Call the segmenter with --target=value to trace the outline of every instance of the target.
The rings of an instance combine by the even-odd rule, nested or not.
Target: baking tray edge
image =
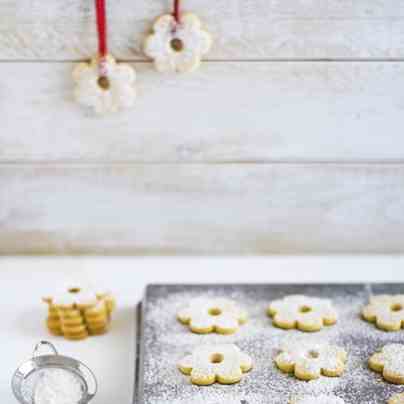
[[[144,324],[143,307],[145,305],[140,302],[136,305],[135,316],[136,337],[135,354],[135,378],[133,400],[133,404],[141,404],[143,401],[142,394],[143,388],[142,384],[143,376],[143,369],[141,365],[143,356],[142,344],[143,338],[143,326]]]

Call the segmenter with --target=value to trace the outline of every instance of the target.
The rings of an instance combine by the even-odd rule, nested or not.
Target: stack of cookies
[[[63,332],[61,326],[60,318],[58,310],[56,306],[52,304],[53,303],[46,298],[42,299],[47,303],[48,303],[48,310],[47,325],[48,329],[53,335],[62,336]]]
[[[111,320],[111,315],[115,308],[115,300],[111,294],[107,293],[97,293],[86,290],[80,287],[71,287],[64,292],[55,296],[49,296],[42,299],[48,304],[47,327],[51,334],[65,337],[70,340],[81,340],[86,338],[90,335],[101,335],[108,331]]]

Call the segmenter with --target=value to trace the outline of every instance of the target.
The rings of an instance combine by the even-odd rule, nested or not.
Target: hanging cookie
[[[212,44],[212,40],[210,34],[202,28],[200,19],[195,15],[191,13],[182,13],[180,9],[180,0],[174,0],[174,10],[172,14],[167,14],[159,17],[153,25],[153,32],[145,39],[144,50],[146,55],[153,59],[155,67],[159,72],[190,72],[196,70],[200,65],[202,56],[206,54],[210,49]]]
[[[98,53],[89,63],[81,63],[74,68],[73,75],[75,86],[74,94],[77,102],[82,105],[93,109],[98,114],[104,114],[109,112],[113,112],[131,107],[134,103],[136,95],[134,85],[136,77],[134,69],[127,64],[117,63],[115,59],[108,53],[107,41],[106,14],[105,0],[95,0],[99,48]]]

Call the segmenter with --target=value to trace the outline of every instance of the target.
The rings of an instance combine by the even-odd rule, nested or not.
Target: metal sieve
[[[47,369],[60,369],[69,373],[76,378],[81,387],[82,397],[78,404],[86,404],[94,397],[97,391],[97,381],[92,371],[86,365],[75,359],[65,356],[59,355],[53,344],[47,341],[40,341],[34,349],[32,358],[21,365],[14,373],[11,384],[13,392],[17,400],[22,404],[35,404],[34,397],[35,387],[37,382]],[[45,346],[52,351],[50,354],[40,354],[40,350]]]

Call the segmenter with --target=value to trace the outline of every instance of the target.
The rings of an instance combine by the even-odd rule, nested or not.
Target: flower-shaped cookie
[[[404,404],[404,393],[399,393],[395,394],[388,400],[388,404]]]
[[[316,298],[300,295],[291,295],[279,300],[272,301],[267,310],[268,315],[273,317],[273,324],[281,328],[288,329],[296,328],[303,331],[320,331],[324,325],[332,325],[336,323],[337,319],[337,314],[329,299]]]
[[[97,114],[103,114],[131,107],[134,103],[136,95],[134,85],[136,76],[133,68],[127,64],[117,63],[112,56],[108,56],[100,68],[100,57],[93,58],[90,63],[81,63],[77,65],[73,72],[73,76],[75,83],[75,97],[78,103],[84,106],[93,108]]]
[[[177,317],[180,322],[189,326],[190,330],[193,332],[203,334],[214,332],[222,334],[231,334],[237,331],[240,324],[246,323],[247,317],[246,312],[238,307],[232,300],[222,298],[210,299],[198,298],[191,301],[188,306],[177,313]]]
[[[275,363],[280,370],[286,373],[294,373],[295,377],[302,380],[310,380],[319,378],[322,375],[332,377],[340,376],[343,373],[347,359],[347,354],[345,350],[337,346],[324,343],[319,343],[315,341],[299,339],[285,341],[281,346],[280,352],[275,358]]]
[[[344,400],[336,396],[332,395],[328,395],[322,394],[323,395],[313,396],[307,395],[294,397],[288,402],[291,404],[344,404]]]
[[[382,374],[382,375],[385,380],[395,384],[404,384],[404,344],[388,344],[383,347],[381,351],[373,354],[369,359],[368,363],[370,368],[375,371]]]
[[[95,306],[98,302],[97,293],[89,289],[79,286],[70,286],[56,294],[51,297],[44,298],[45,301],[60,309],[65,309],[65,310],[77,308],[77,309],[82,310]]]
[[[243,373],[248,372],[253,366],[251,358],[240,350],[235,344],[224,344],[222,345],[215,345],[201,346],[194,350],[192,354],[185,357],[178,363],[178,367],[181,372],[186,375],[190,375],[192,384],[203,385],[209,385],[217,382],[221,384],[232,384],[240,381]]]
[[[397,331],[404,327],[404,295],[380,295],[376,296],[372,296],[369,301],[369,304],[362,309],[362,314],[363,318],[370,322],[375,323],[377,327],[386,331]]]
[[[153,33],[146,38],[144,46],[145,54],[154,60],[155,68],[161,72],[189,72],[194,70],[200,66],[202,56],[208,52],[212,43],[212,39],[208,32],[202,29],[200,20],[196,15],[189,13],[183,13],[179,22],[177,22],[173,15],[167,14],[159,17],[153,26]]]

